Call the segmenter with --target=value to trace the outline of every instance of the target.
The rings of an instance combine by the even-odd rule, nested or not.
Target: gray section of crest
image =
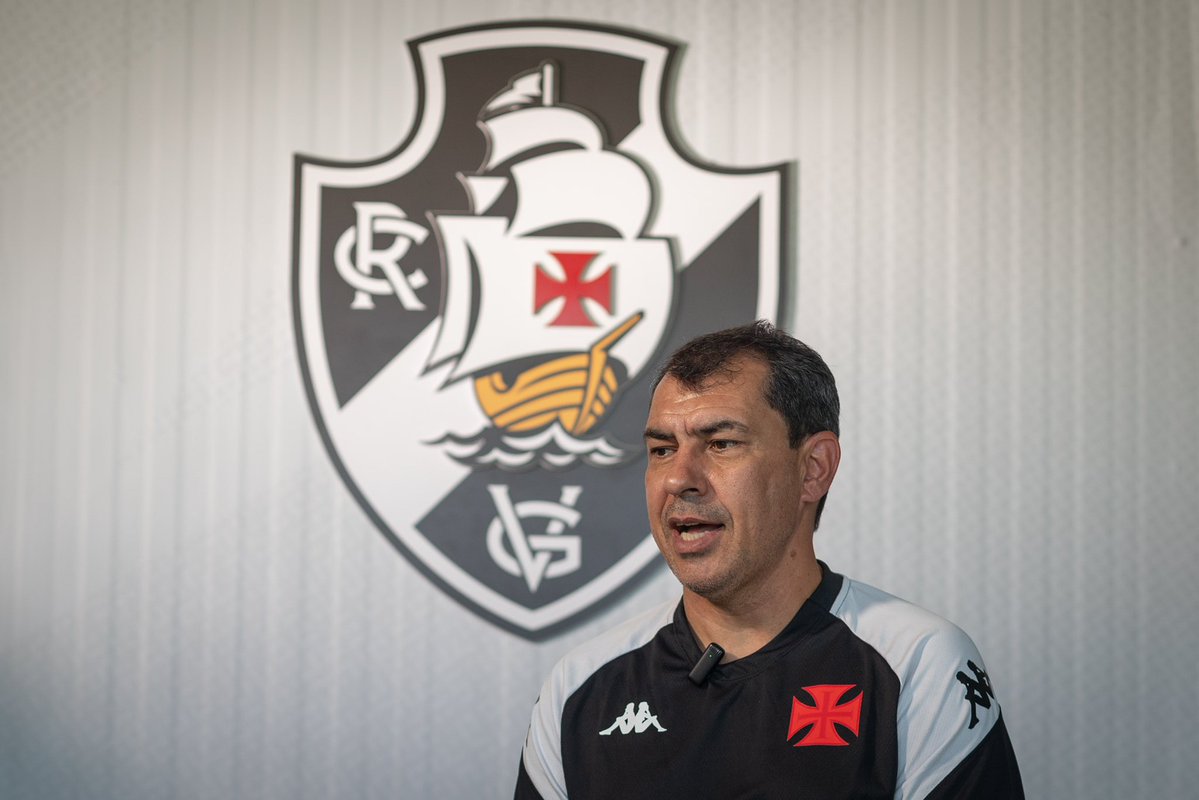
[[[482,470],[471,474],[416,526],[438,548],[489,588],[526,607],[536,609],[581,589],[649,536],[643,493],[644,458],[625,468],[604,470],[581,466],[553,472],[541,470],[509,474],[498,470]],[[491,560],[484,545],[484,534],[497,510],[486,489],[492,483],[508,486],[513,503],[529,500],[558,501],[562,486],[577,485],[584,487],[575,507],[582,515],[578,527],[565,533],[582,537],[582,568],[566,576],[546,579],[533,593],[522,578],[507,574]],[[545,520],[528,520],[525,534],[543,534]],[[487,616],[488,609],[479,609]]]

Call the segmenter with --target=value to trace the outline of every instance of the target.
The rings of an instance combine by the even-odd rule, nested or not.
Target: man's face
[[[742,357],[732,362],[733,373],[716,375],[697,390],[687,389],[672,377],[665,378],[654,392],[646,428],[648,459],[646,478],[647,505],[653,537],[671,569],[686,588],[718,604],[733,601],[774,582],[791,580],[786,563],[804,537],[801,514],[804,477],[803,447],[791,449],[784,417],[768,405],[763,394],[770,368],[758,358]]]

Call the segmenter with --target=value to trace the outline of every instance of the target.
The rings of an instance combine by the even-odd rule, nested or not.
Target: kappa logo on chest
[[[659,733],[664,733],[667,729],[660,724],[656,714],[651,714],[647,700],[638,703],[628,702],[623,713],[607,728],[598,733],[602,736],[607,736],[618,730],[622,735],[633,733],[644,733],[652,727]],[[633,710],[636,704],[636,711]]]

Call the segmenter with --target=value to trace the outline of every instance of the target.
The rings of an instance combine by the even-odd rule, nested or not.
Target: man
[[[764,322],[698,337],[673,354],[658,376],[646,428],[646,493],[651,531],[669,567],[683,584],[683,600],[650,611],[578,648],[558,663],[540,693],[522,754],[516,797],[594,797],[1023,798],[1018,768],[983,661],[969,638],[952,624],[890,595],[832,572],[814,556],[813,535],[840,459],[837,394],[833,377],[818,353]]]

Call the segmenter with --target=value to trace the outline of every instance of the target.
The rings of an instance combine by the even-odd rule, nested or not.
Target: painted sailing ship
[[[549,62],[518,76],[486,104],[478,122],[489,144],[484,162],[474,174],[458,173],[471,203],[471,214],[432,213],[442,253],[443,291],[441,322],[429,367],[451,364],[446,382],[471,378],[478,403],[496,430],[508,434],[532,434],[556,426],[557,439],[577,439],[596,429],[621,387],[646,366],[665,332],[673,302],[676,269],[668,240],[644,236],[653,208],[653,180],[637,161],[608,146],[602,125],[582,109],[558,103],[556,65]]]

